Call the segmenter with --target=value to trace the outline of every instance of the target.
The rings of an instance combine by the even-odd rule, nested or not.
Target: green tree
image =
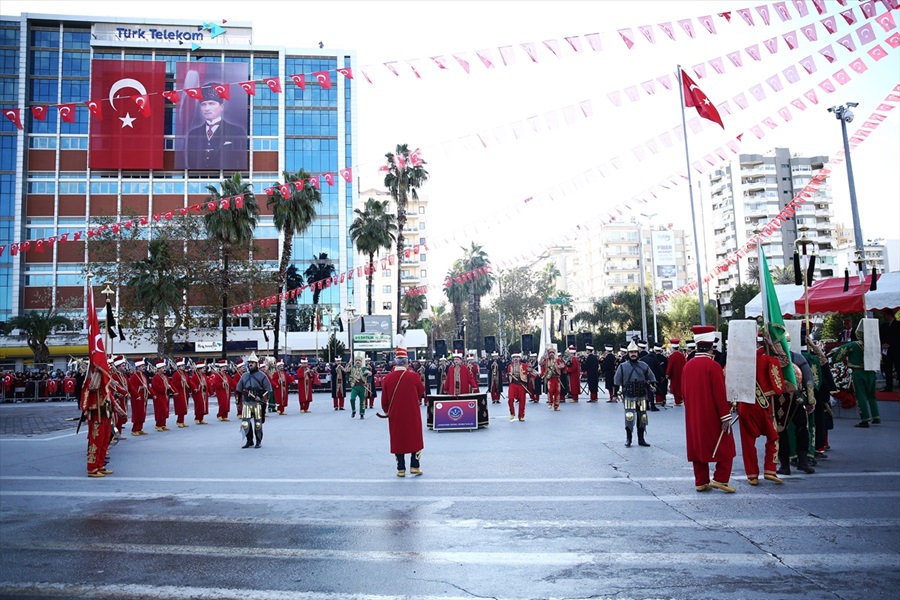
[[[401,267],[404,257],[406,214],[409,199],[418,200],[418,190],[427,182],[429,175],[422,165],[427,163],[418,158],[418,151],[413,152],[414,162],[410,158],[411,154],[407,144],[398,144],[394,152],[386,153],[387,172],[384,180],[384,184],[397,205],[397,225],[398,229],[397,242],[397,294],[396,298],[397,316],[397,333],[401,332],[400,312],[401,308]]]
[[[420,317],[427,307],[427,299],[425,295],[421,294],[412,295],[404,294],[402,301],[402,312],[409,315],[409,326],[412,327],[420,321]]]
[[[397,238],[397,230],[396,216],[387,212],[388,201],[378,201],[369,197],[363,210],[354,209],[356,216],[349,229],[349,233],[359,252],[368,256],[369,264],[373,264],[375,254],[383,248],[390,250]],[[367,314],[371,316],[373,309],[373,273],[370,269],[367,278]]]
[[[470,340],[474,335],[474,347],[480,351],[483,350],[483,341],[481,327],[481,298],[490,292],[493,286],[494,276],[490,271],[480,274],[472,273],[466,282],[468,309],[468,321],[471,331]],[[463,248],[464,254],[461,263],[463,272],[468,273],[484,267],[490,268],[491,264],[487,254],[480,245],[472,242],[469,248]]]
[[[687,294],[677,296],[671,300],[667,313],[668,319],[668,324],[665,330],[667,336],[682,338],[691,337],[689,334],[692,327],[700,323],[700,310],[698,298],[694,295]],[[713,324],[717,323],[717,313],[715,304],[707,302],[704,303],[707,324]]]
[[[34,365],[41,365],[50,363],[50,352],[46,342],[48,338],[54,331],[62,329],[72,329],[74,326],[72,321],[64,316],[57,314],[56,309],[52,308],[45,311],[41,310],[30,311],[18,316],[12,317],[6,324],[6,331],[8,332],[14,329],[19,329],[26,338],[26,341],[34,356]]]
[[[317,258],[314,256],[310,265],[304,272],[305,278],[313,293],[313,307],[316,320],[313,327],[318,327],[318,306],[321,293],[325,286],[326,280],[330,279],[336,271],[335,265],[326,252],[320,252]],[[313,283],[323,281],[323,286],[314,285]]]
[[[209,212],[203,217],[207,236],[219,243],[220,255],[222,264],[221,277],[219,284],[222,297],[222,314],[221,318],[222,336],[222,359],[227,358],[227,345],[228,295],[233,283],[230,271],[230,259],[237,252],[249,251],[253,238],[253,234],[259,218],[259,206],[250,184],[242,181],[240,173],[234,173],[232,177],[224,179],[219,186],[207,186],[210,195],[206,200],[215,202],[221,206],[221,199],[243,195],[243,206],[237,209],[236,202],[231,202],[228,209],[221,208]]]
[[[272,209],[274,225],[284,236],[277,280],[277,297],[279,298],[284,289],[288,267],[292,253],[293,236],[303,234],[316,215],[318,205],[321,205],[321,195],[319,190],[309,182],[311,174],[301,169],[295,174],[284,172],[285,183],[290,187],[290,196],[284,197],[280,185],[272,185],[273,194],[267,198],[267,206]],[[279,353],[279,341],[281,310],[280,298],[276,305],[274,331],[274,356],[277,360]],[[299,182],[300,188],[296,188]]]
[[[346,346],[341,341],[337,339],[335,334],[333,332],[329,337],[326,345],[324,349],[326,350],[330,360],[333,361],[335,357],[339,356],[343,357],[347,350]]]
[[[790,284],[794,283],[794,276],[793,267],[788,267],[776,266],[771,269],[772,280],[775,285],[784,284]],[[748,267],[745,274],[749,282],[759,287],[759,268],[754,260]]]
[[[155,338],[158,356],[170,356],[174,347],[174,336],[184,323],[187,308],[185,294],[188,288],[188,279],[184,273],[179,271],[172,258],[172,253],[168,240],[158,238],[151,241],[148,247],[148,257],[132,263],[130,267],[131,277],[126,283],[131,292],[131,298],[135,306],[141,312],[143,320],[155,318]],[[167,320],[171,314],[172,320]]]
[[[731,301],[730,301],[732,313],[731,319],[746,319],[746,315],[745,311],[747,303],[760,293],[760,289],[758,284],[741,283],[736,285],[731,295]]]
[[[504,329],[503,335],[504,339],[508,340],[506,350],[511,350],[513,343],[518,343],[521,334],[531,332],[534,321],[541,316],[546,297],[541,291],[541,275],[526,267],[519,267],[501,273],[497,279],[499,292],[490,307],[501,315],[501,325]]]

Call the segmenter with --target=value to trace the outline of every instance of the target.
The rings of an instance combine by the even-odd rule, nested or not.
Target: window
[[[421,221],[418,224],[418,229],[421,231],[425,230],[425,222]]]
[[[383,302],[382,305],[382,310],[387,311],[393,310],[392,309],[392,303],[390,302]]]
[[[382,276],[387,278],[391,277],[391,270],[389,269],[383,269],[382,272]]]
[[[382,293],[389,294],[391,293],[391,287],[390,285],[386,285],[382,287]]]
[[[419,206],[418,209],[418,213],[420,214],[424,214],[425,212],[425,207],[423,206]]]
[[[419,258],[420,262],[426,262],[426,254],[424,253],[420,253]]]
[[[419,274],[421,279],[422,277],[423,279],[427,277],[427,270],[425,269],[421,269]]]

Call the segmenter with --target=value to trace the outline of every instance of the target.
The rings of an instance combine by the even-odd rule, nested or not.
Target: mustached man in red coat
[[[731,406],[727,399],[723,368],[713,359],[713,346],[715,339],[715,329],[710,326],[696,326],[692,328],[697,349],[694,358],[686,363],[682,375],[682,391],[684,396],[687,454],[688,460],[693,463],[696,491],[701,492],[715,488],[732,494],[736,490],[728,484],[736,451],[733,434],[731,430],[732,416]],[[716,463],[715,472],[710,481],[709,463]]]
[[[424,394],[424,385],[417,373],[408,369],[408,355],[406,349],[401,342],[395,353],[394,369],[383,379],[381,403],[383,414],[387,416],[390,435],[390,450],[395,456],[397,464],[397,477],[406,476],[405,454],[410,454],[410,475],[422,475],[419,462],[424,445],[421,412],[419,400]]]

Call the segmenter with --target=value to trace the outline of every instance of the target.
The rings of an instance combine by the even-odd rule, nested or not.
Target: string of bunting
[[[342,272],[329,277],[314,281],[269,297],[255,300],[237,305],[231,308],[232,314],[236,316],[251,313],[255,305],[265,308],[283,301],[295,299],[306,290],[321,290],[348,282],[353,279],[355,273],[357,279],[367,276],[371,273],[377,272],[379,261],[383,270],[395,263],[395,253],[387,256]],[[404,248],[404,257],[409,258],[429,249],[425,242]]]
[[[445,288],[450,287],[454,284],[462,284],[473,280],[481,276],[488,275],[492,270],[491,265],[485,265],[475,269],[446,278],[443,284]],[[428,285],[424,285],[410,288],[406,291],[406,295],[413,297],[427,294],[429,287]]]
[[[719,261],[703,278],[703,282],[708,282],[720,274],[728,272],[732,266],[739,264],[738,260],[746,256],[767,238],[776,233],[787,220],[794,216],[798,208],[810,199],[814,193],[830,174],[833,167],[845,162],[845,155],[842,149],[826,164],[782,210],[764,225],[760,231],[749,238],[745,244],[731,255]],[[877,107],[877,112],[873,112],[853,135],[849,139],[849,148],[854,149],[866,140],[872,132],[883,123],[887,116],[881,113],[895,109],[891,104],[883,103]],[[698,282],[692,282],[657,298],[656,303],[664,303],[678,295],[695,291],[698,287]],[[886,101],[900,102],[900,96],[892,93],[886,97]],[[900,91],[900,84],[894,86],[894,91]]]
[[[556,37],[539,42],[531,41],[497,47],[498,62],[491,49],[469,50],[440,55],[389,61],[361,66],[359,70],[371,85],[375,82],[375,70],[383,68],[396,77],[400,77],[402,71],[416,79],[422,79],[423,64],[436,68],[440,71],[449,71],[455,64],[469,75],[473,63],[482,65],[485,70],[515,64],[518,56],[527,62],[538,63],[540,58],[549,58],[548,53],[558,60],[580,53],[589,47],[594,52],[604,51],[604,41],[609,42],[609,37],[618,37],[629,51],[641,40],[634,34],[634,28],[623,28],[610,32],[563,36],[563,43]],[[657,44],[656,30],[661,31],[671,42],[677,42],[679,28],[690,39],[695,39],[701,27],[711,35],[718,35],[717,22],[713,14],[676,19],[677,27],[670,21],[638,26],[637,31],[652,45]],[[775,13],[782,23],[793,19],[786,2],[774,2],[771,6],[763,4],[754,8],[765,26],[772,25],[771,12]],[[865,0],[860,3],[859,9],[865,19],[875,15],[877,9],[875,0]],[[806,0],[792,0],[792,4],[800,20],[810,15]],[[743,8],[735,11],[749,27],[756,27],[751,8]],[[842,18],[850,25],[856,23],[858,19],[852,7],[839,12]],[[828,13],[828,5],[825,0],[811,0],[819,16]],[[826,30],[837,29],[836,19],[833,15],[822,18],[821,24]],[[796,30],[783,36],[788,47],[797,45]],[[715,14],[729,25],[732,21],[732,10]],[[879,0],[889,10],[900,8],[896,0]],[[808,37],[816,35],[815,26],[800,28]],[[711,64],[715,70],[722,66],[719,59],[713,59]],[[766,47],[777,45],[777,37],[766,41]],[[837,0],[843,7],[848,0]],[[470,53],[474,54],[476,59],[470,59]],[[695,27],[694,20],[700,25]]]

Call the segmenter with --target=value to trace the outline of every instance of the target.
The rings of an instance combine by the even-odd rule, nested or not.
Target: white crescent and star
[[[111,86],[109,94],[111,107],[116,111],[115,102],[117,97],[117,93],[124,89],[133,89],[141,93],[139,95],[146,95],[147,91],[144,85],[139,81],[132,78],[124,78],[118,80]],[[129,127],[133,129],[136,118],[130,116],[127,111],[125,117],[118,117],[122,123],[122,128]]]

